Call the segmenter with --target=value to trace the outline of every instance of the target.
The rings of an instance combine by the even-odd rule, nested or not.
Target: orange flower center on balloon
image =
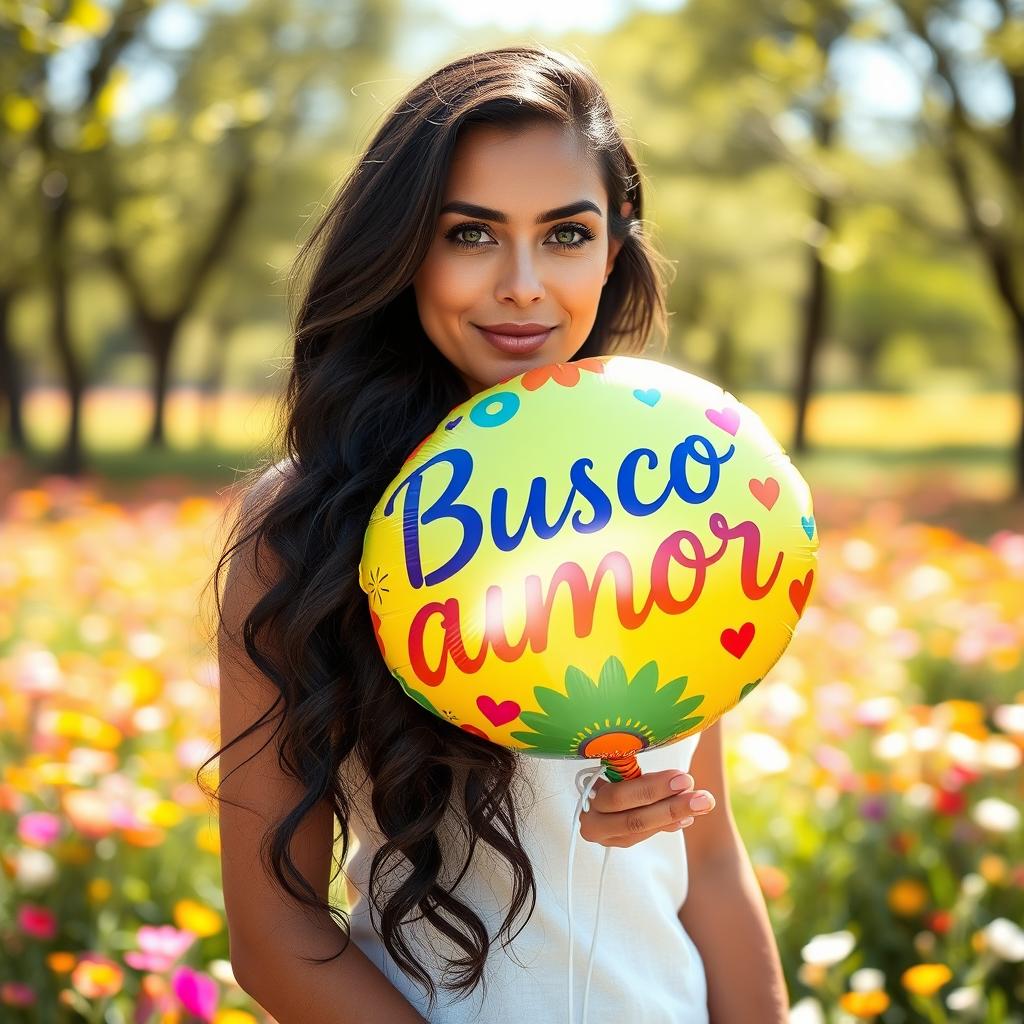
[[[645,747],[644,741],[632,733],[617,731],[603,733],[586,742],[582,748],[581,755],[588,758],[596,757],[615,756],[638,752]]]

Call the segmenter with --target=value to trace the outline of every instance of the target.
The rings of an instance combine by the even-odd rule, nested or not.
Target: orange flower
[[[789,889],[789,879],[785,872],[775,866],[765,864],[755,866],[754,870],[763,894],[768,901],[780,898]]]
[[[890,1006],[890,1000],[886,993],[877,990],[864,992],[847,992],[840,997],[840,1004],[842,1009],[856,1017],[869,1020],[884,1012]]]
[[[888,889],[888,904],[893,913],[902,917],[911,917],[921,912],[928,900],[928,890],[922,883],[914,879],[907,878],[897,881]]]
[[[550,379],[565,387],[572,387],[579,383],[582,369],[603,375],[604,369],[604,361],[598,357],[591,357],[572,362],[552,364],[534,368],[524,373],[522,377],[522,385],[525,390],[533,391],[538,389]]]
[[[941,987],[951,980],[953,975],[949,967],[943,964],[928,963],[915,965],[904,972],[901,979],[904,986],[907,990],[915,994],[927,997],[934,995]]]
[[[46,956],[45,960],[47,964],[53,972],[58,974],[69,973],[75,965],[77,957],[74,953],[66,951],[54,951]]]

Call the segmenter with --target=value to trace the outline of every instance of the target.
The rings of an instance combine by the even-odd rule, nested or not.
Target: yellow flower
[[[112,892],[112,885],[106,878],[94,878],[89,881],[86,891],[88,900],[94,904],[103,902],[109,898]]]
[[[250,1014],[244,1011],[235,1009],[223,1009],[217,1011],[213,1019],[213,1024],[257,1024],[256,1019]]]
[[[986,854],[979,860],[978,872],[989,884],[996,885],[1000,884],[1005,880],[1007,873],[1007,865],[1005,859],[996,854]]]
[[[904,917],[910,917],[920,913],[927,903],[928,899],[928,889],[920,882],[910,878],[897,881],[888,890],[888,905],[894,914]]]
[[[901,979],[904,986],[907,990],[915,994],[927,997],[934,995],[941,987],[951,980],[953,975],[949,967],[943,964],[928,963],[915,965],[904,972]]]
[[[102,998],[112,996],[120,991],[123,983],[123,972],[117,964],[104,958],[95,960],[80,960],[73,970],[71,976],[71,983],[76,990],[88,998]]]
[[[216,934],[222,930],[223,924],[221,917],[217,912],[196,901],[186,899],[178,901],[174,906],[173,915],[175,923],[179,929],[191,931],[201,938]]]
[[[221,846],[218,827],[206,821],[198,830],[196,834],[196,844],[199,849],[218,856],[221,850]]]
[[[157,826],[168,828],[175,826],[184,818],[184,813],[180,806],[170,800],[162,800],[146,808],[142,815],[144,819]]]
[[[862,992],[857,991],[844,993],[840,999],[841,1008],[856,1017],[863,1019],[871,1019],[885,1011],[890,1006],[890,999],[884,992],[878,990]]]
[[[973,701],[953,699],[939,703],[935,708],[933,719],[936,726],[945,728],[951,731],[963,731],[969,734],[972,727],[984,724],[985,710],[981,705]]]

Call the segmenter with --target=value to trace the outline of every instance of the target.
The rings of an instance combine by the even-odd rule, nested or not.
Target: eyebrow
[[[501,211],[470,203],[456,200],[448,203],[442,207],[440,213],[458,213],[500,223],[508,223],[508,216]],[[572,203],[543,212],[537,216],[535,223],[541,224],[583,212],[592,212],[602,217],[601,208],[593,202],[588,200],[579,200]]]

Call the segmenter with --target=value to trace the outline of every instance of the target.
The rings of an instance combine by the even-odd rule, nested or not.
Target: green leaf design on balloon
[[[761,677],[756,680],[743,686],[741,690],[739,700],[742,700],[762,681],[763,677]]]
[[[392,674],[399,683],[406,694],[422,706],[433,714],[439,717],[444,717],[434,706],[427,697],[409,686],[402,676],[398,671],[392,671]]]
[[[569,665],[565,673],[565,692],[561,693],[549,687],[534,687],[534,696],[542,712],[521,712],[520,720],[533,731],[512,732],[511,736],[542,756],[591,758],[625,756],[672,739],[698,727],[705,716],[692,714],[705,698],[701,694],[682,699],[688,676],[671,679],[659,688],[659,670],[656,660],[646,662],[630,680],[621,659],[611,655],[602,666],[596,681],[577,666]],[[623,715],[623,708],[629,708],[629,715]]]

